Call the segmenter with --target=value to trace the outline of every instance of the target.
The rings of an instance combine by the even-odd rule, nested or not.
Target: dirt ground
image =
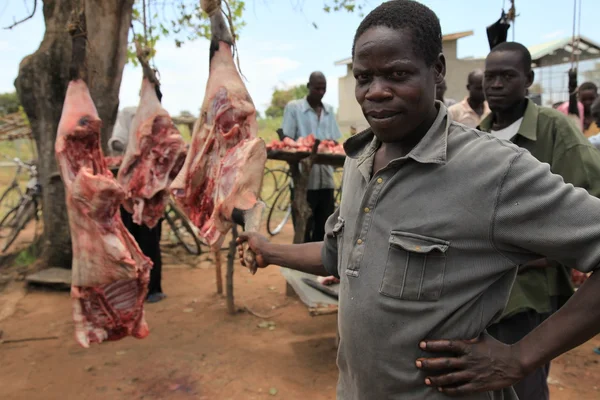
[[[146,316],[151,332],[145,340],[128,338],[83,349],[74,340],[69,293],[25,288],[22,282],[10,282],[0,294],[0,326],[4,340],[56,336],[56,339],[0,344],[0,396],[3,400],[24,399],[32,400],[75,399],[264,399],[268,398],[326,400],[335,398],[335,386],[337,377],[335,340],[336,320],[335,315],[311,317],[296,297],[285,297],[285,282],[278,268],[270,268],[253,276],[237,265],[234,280],[236,306],[268,318],[260,318],[246,311],[233,316],[227,315],[224,297],[217,295],[214,269],[207,255],[201,256],[200,261],[183,253],[180,247],[164,246],[163,288],[168,297],[162,302],[146,305]],[[600,356],[593,353],[593,346],[600,346],[600,336],[558,359],[552,364],[550,384],[553,400],[600,399]],[[291,228],[275,238],[282,242],[291,242]]]

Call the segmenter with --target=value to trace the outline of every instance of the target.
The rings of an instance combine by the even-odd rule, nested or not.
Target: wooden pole
[[[294,216],[294,233],[293,244],[299,244],[304,242],[305,234],[308,220],[311,216],[312,212],[307,200],[308,183],[311,170],[317,155],[318,146],[320,142],[317,139],[311,151],[310,156],[298,162],[289,162],[290,170],[294,186],[294,197],[292,203],[292,212]],[[286,282],[286,296],[293,296],[295,293],[290,284]]]
[[[220,250],[216,250],[215,252],[214,250],[215,261],[216,279],[217,293],[222,295],[223,291],[222,277],[221,264],[221,259]]]
[[[227,307],[229,314],[234,315],[236,312],[234,300],[233,287],[234,263],[237,250],[236,241],[238,236],[237,227],[234,223],[232,230],[232,239],[230,243],[227,259],[226,282],[226,291]]]

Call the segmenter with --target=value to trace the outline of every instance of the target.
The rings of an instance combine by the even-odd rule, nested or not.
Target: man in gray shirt
[[[530,334],[511,346],[490,338],[485,329],[503,313],[519,266],[545,256],[583,271],[597,271],[600,264],[600,200],[565,182],[523,148],[451,121],[444,104],[434,99],[435,87],[446,74],[439,21],[432,11],[416,1],[397,0],[384,3],[367,15],[357,29],[352,53],[356,97],[371,128],[347,140],[341,207],[327,221],[325,242],[294,245],[273,245],[258,234],[242,233],[237,243],[247,242],[256,254],[257,268],[274,264],[318,275],[332,274],[340,278],[338,327],[339,331],[337,399],[344,400],[392,399],[397,400],[448,399],[449,394],[472,400],[517,400],[512,385],[536,368],[600,332],[600,274],[593,274],[568,303]]]

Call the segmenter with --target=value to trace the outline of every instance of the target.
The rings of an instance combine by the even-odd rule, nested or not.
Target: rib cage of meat
[[[147,78],[143,78],[140,102],[131,125],[128,145],[120,168],[117,176],[117,180],[125,190],[126,198],[123,204],[124,208],[133,215],[133,221],[137,224],[144,224],[151,228],[155,226],[164,213],[169,197],[169,186],[181,168],[185,159],[185,143],[167,111],[163,108],[156,94],[155,84],[150,82]]]
[[[182,169],[171,186],[177,200],[193,223],[199,228],[201,237],[214,249],[220,248],[227,233],[232,226],[232,215],[234,208],[244,211],[246,231],[255,231],[259,229],[264,204],[258,200],[266,158],[266,147],[264,141],[257,137],[256,111],[254,105],[233,61],[230,36],[220,12],[211,18],[212,35],[211,48],[210,71],[200,117],[194,127],[191,146]]]
[[[124,227],[120,217],[119,207],[126,194],[108,170],[100,145],[100,131],[101,123],[85,82],[80,79],[69,83],[58,128],[55,153],[66,192],[66,200],[73,251],[71,296],[73,303],[73,315],[76,339],[80,345],[87,348],[93,342],[99,343],[106,340],[117,340],[129,335],[139,338],[145,337],[150,333],[144,317],[143,303],[146,296],[150,270],[152,263],[141,251],[135,240]]]

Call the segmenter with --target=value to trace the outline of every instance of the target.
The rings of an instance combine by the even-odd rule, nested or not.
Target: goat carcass
[[[128,145],[116,179],[126,191],[126,199],[123,204],[124,208],[132,214],[133,222],[139,225],[144,224],[150,228],[154,227],[163,215],[169,198],[168,187],[176,176],[181,168],[185,159],[185,143],[167,111],[162,107],[156,93],[155,84],[150,82],[147,78],[143,78],[140,102],[131,125]]]
[[[232,38],[220,11],[211,17],[212,38],[210,52],[210,71],[200,117],[194,127],[191,145],[184,166],[171,186],[179,203],[193,222],[200,230],[200,236],[215,250],[219,249],[234,220],[243,223],[246,231],[258,231],[265,203],[258,200],[266,161],[266,147],[264,141],[257,136],[256,110],[234,64],[231,50]],[[249,266],[253,265],[253,255],[247,248],[245,255]]]
[[[76,340],[84,347],[89,347],[89,343],[120,339],[128,335],[143,339],[150,333],[144,317],[143,303],[146,297],[150,270],[152,263],[141,251],[135,240],[126,229],[121,220],[119,207],[126,194],[108,169],[100,145],[100,131],[101,123],[85,82],[81,80],[74,80],[69,83],[58,128],[55,151],[66,193],[66,200],[73,251],[71,296],[73,300],[73,313]]]

